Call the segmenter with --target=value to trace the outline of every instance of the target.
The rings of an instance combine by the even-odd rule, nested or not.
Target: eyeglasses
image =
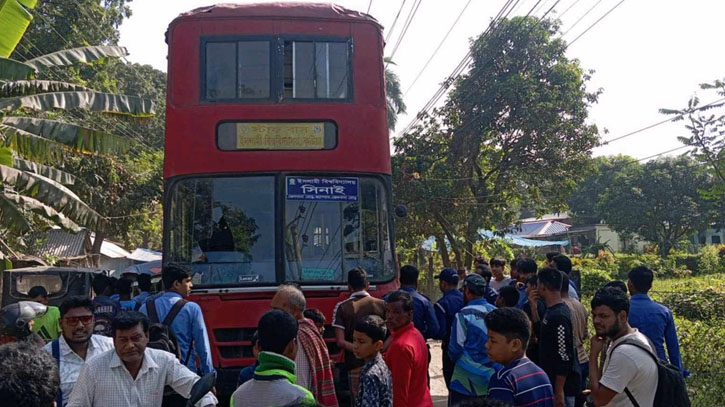
[[[76,325],[79,321],[83,324],[85,325],[90,324],[93,320],[93,315],[85,315],[87,316],[69,317],[64,317],[65,321],[71,325]]]

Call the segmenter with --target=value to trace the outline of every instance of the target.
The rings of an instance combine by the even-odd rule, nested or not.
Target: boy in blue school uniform
[[[537,407],[554,407],[554,401],[553,388],[547,375],[544,371],[525,356],[525,352],[530,335],[530,321],[524,312],[516,308],[508,307],[493,310],[485,315],[484,320],[488,330],[488,340],[485,345],[491,360],[504,366],[489,379],[488,392],[489,398],[507,402],[516,406]]]

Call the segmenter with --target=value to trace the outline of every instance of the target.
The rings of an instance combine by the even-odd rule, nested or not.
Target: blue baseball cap
[[[439,274],[434,276],[434,278],[443,280],[451,284],[458,284],[459,279],[458,274],[456,270],[452,268],[444,268]]]

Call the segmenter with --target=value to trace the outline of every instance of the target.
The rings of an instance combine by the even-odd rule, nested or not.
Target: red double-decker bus
[[[201,305],[209,333],[214,364],[220,372],[220,393],[230,395],[239,369],[254,362],[249,340],[280,282],[299,282],[311,308],[320,308],[330,324],[334,305],[347,296],[346,271],[360,266],[369,273],[372,295],[381,296],[397,287],[391,208],[390,158],[386,114],[381,26],[370,16],[328,4],[268,4],[223,5],[200,8],[177,17],[166,32],[169,51],[165,160],[164,263],[183,264],[194,271],[193,300]],[[331,327],[325,333],[331,355],[339,354]]]

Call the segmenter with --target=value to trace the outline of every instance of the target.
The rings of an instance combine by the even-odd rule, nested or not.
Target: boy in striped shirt
[[[489,312],[484,318],[488,331],[488,339],[486,346],[490,359],[505,366],[490,378],[488,390],[489,398],[505,401],[513,404],[518,407],[554,407],[553,388],[545,372],[525,356],[525,352],[530,335],[530,322],[525,313],[519,309],[511,308],[501,308]]]

